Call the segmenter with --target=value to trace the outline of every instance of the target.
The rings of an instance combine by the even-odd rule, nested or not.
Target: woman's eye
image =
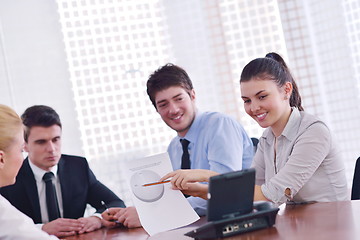
[[[244,100],[244,103],[250,103],[250,100]]]
[[[267,97],[267,95],[262,95],[264,96],[259,96],[259,99],[263,99]]]

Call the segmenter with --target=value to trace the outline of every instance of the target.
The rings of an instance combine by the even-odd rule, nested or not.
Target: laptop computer
[[[253,201],[255,182],[255,169],[244,169],[246,170],[237,171],[218,175],[210,178],[209,183],[207,213],[208,223],[184,234],[187,236],[199,239],[210,239],[230,236],[242,233],[272,226],[275,222],[276,215],[279,209],[274,207],[268,202],[255,205]],[[267,207],[260,207],[265,204]]]
[[[255,169],[252,168],[219,175],[211,177],[209,183],[209,187],[207,211],[207,221],[214,221],[221,220],[229,218],[233,218],[244,214],[249,213],[253,210],[253,201],[255,181]]]

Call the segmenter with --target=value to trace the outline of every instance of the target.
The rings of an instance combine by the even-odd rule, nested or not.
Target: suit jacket
[[[58,164],[58,175],[61,187],[63,204],[63,217],[75,219],[83,217],[87,203],[97,210],[97,214],[105,210],[100,201],[104,201],[108,207],[125,207],[124,202],[120,199],[109,189],[99,181],[97,179],[89,167],[87,160],[81,157],[66,155],[62,155]],[[16,178],[16,184],[0,188],[0,194],[6,198],[13,205],[19,210],[28,216],[33,219],[34,223],[42,223],[39,200],[35,177],[30,167],[28,158],[26,158],[23,163]]]

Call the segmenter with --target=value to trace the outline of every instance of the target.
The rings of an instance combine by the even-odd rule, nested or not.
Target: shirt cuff
[[[35,224],[35,225],[38,229],[42,230],[42,228],[44,224]]]
[[[91,215],[92,216],[99,217],[97,218],[103,219],[101,213],[93,213],[95,214]]]
[[[271,201],[275,203],[280,205],[280,204],[284,203],[288,200],[292,199],[293,195],[291,194],[291,190],[289,187],[290,193],[290,195],[287,195],[285,189],[283,190],[285,191],[280,191],[270,184],[263,184],[262,186],[261,184],[261,189],[264,196]]]

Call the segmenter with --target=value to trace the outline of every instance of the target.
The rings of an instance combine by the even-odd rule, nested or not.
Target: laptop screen
[[[215,221],[230,218],[249,213],[253,210],[253,201],[255,181],[255,169],[252,168],[223,174],[215,176],[210,178],[209,185],[209,192],[207,210],[207,217],[208,221]]]

